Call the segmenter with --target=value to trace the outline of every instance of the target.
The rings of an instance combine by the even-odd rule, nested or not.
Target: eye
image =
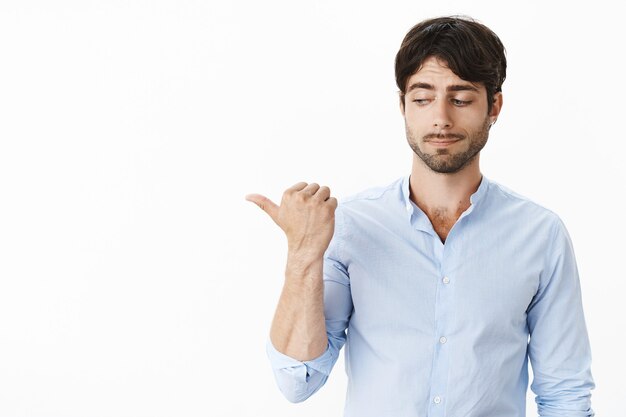
[[[472,103],[472,101],[466,100],[453,99],[451,100],[454,105],[459,106],[459,107],[468,105]]]
[[[427,99],[415,99],[411,101],[415,102],[418,105],[423,105],[427,104],[429,100]]]

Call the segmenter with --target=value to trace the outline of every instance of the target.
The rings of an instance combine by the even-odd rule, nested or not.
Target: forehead
[[[449,69],[444,61],[432,56],[424,60],[419,70],[409,77],[407,84],[408,89],[407,92],[411,90],[411,86],[421,83],[429,84],[437,88],[445,89],[449,86],[456,86],[465,85],[470,87],[474,87],[473,89],[480,91],[484,90],[482,83],[475,83],[464,80],[457,75],[450,69]]]

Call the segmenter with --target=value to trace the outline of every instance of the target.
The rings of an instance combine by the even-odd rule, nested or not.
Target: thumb
[[[258,194],[249,194],[245,196],[246,200],[254,203],[267,213],[271,217],[273,221],[277,223],[277,219],[279,206],[277,205],[268,198],[262,195]]]

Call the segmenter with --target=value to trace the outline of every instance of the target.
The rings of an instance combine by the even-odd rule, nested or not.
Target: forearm
[[[284,286],[276,310],[270,332],[270,339],[277,350],[288,356],[301,361],[313,360],[323,354],[327,348],[328,341],[326,333],[324,310],[323,258],[315,259],[306,258],[293,253],[289,253],[286,269]]]

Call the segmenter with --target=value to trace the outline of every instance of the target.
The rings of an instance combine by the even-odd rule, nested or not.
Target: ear
[[[405,116],[404,97],[403,93],[400,91],[398,91],[399,99],[400,110],[403,117]]]
[[[502,92],[498,92],[494,94],[493,98],[493,102],[491,111],[489,115],[492,119],[493,122],[495,122],[501,110],[503,103],[503,97]]]

